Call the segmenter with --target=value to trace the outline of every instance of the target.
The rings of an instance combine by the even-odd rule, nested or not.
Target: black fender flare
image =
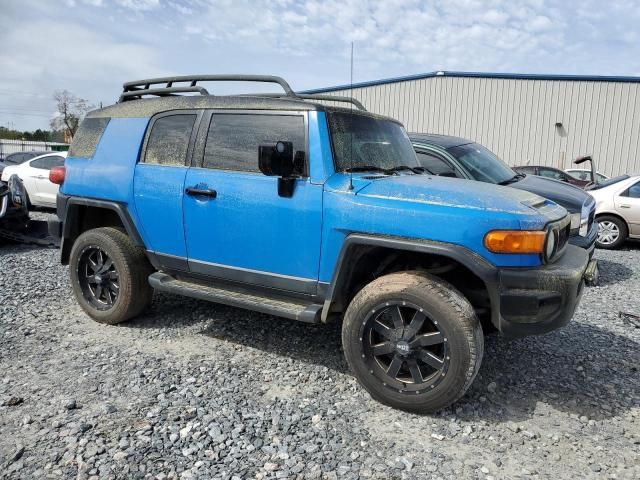
[[[68,258],[71,247],[65,240],[74,240],[81,232],[78,231],[78,216],[80,211],[80,207],[85,207],[98,208],[115,212],[125,229],[128,235],[137,246],[145,248],[144,242],[135,223],[130,215],[126,204],[119,202],[81,197],[69,196],[62,194],[58,194],[57,199],[57,212],[61,226],[60,230],[62,262],[64,264],[68,263]]]
[[[368,246],[388,248],[394,250],[433,254],[452,259],[469,269],[485,283],[488,291],[492,307],[499,306],[499,272],[496,267],[479,255],[465,247],[455,244],[419,239],[390,236],[380,236],[356,233],[348,235],[343,243],[334,271],[332,279],[327,289],[322,314],[322,321],[326,322],[332,305],[336,298],[338,292],[342,289],[349,274],[348,269],[352,256],[358,247]],[[497,313],[499,309],[491,308]]]

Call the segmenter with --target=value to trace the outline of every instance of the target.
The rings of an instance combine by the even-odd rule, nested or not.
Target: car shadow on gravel
[[[634,271],[625,265],[617,262],[602,259],[598,259],[599,277],[598,286],[604,286],[619,283],[627,280],[634,276]]]
[[[127,328],[162,330],[174,330],[179,336],[185,328],[199,327],[197,332],[220,340],[258,349],[267,352],[299,360],[307,363],[321,365],[343,373],[349,371],[341,351],[341,330],[339,324],[313,325],[214,303],[159,293],[155,294],[152,309],[144,315],[122,325]]]
[[[222,318],[210,321],[202,333],[211,337],[250,347],[281,356],[316,365],[321,365],[342,373],[348,373],[348,368],[342,352],[341,341],[341,326],[338,322],[326,325],[314,325],[252,312],[227,307],[223,307],[225,311],[220,311]]]
[[[484,360],[477,378],[465,397],[448,409],[448,413],[480,415],[484,420],[497,423],[518,421],[541,415],[536,410],[540,402],[549,408],[597,420],[621,414],[637,405],[638,373],[640,345],[630,338],[590,324],[574,321],[565,328],[542,336],[508,341],[498,335],[486,336]],[[195,333],[315,365],[321,365],[341,373],[349,373],[341,346],[341,327],[339,323],[327,325],[311,325],[231,307],[161,294],[154,301],[155,306],[148,315],[127,324],[128,327],[157,329],[198,327]]]
[[[620,415],[640,405],[637,392],[640,388],[638,373],[640,361],[640,344],[628,337],[586,323],[574,322],[564,329],[541,336],[509,341],[494,334],[486,338],[483,364],[478,376],[466,397],[453,407],[473,411],[477,408],[476,402],[483,404],[481,416],[485,420],[497,423],[523,420],[542,414],[538,411],[539,403],[546,404],[549,408],[593,420],[598,420]]]

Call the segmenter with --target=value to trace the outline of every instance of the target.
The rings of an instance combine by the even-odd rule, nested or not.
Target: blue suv
[[[571,222],[564,208],[529,192],[427,174],[418,161],[404,127],[394,119],[372,114],[348,98],[297,95],[280,77],[208,75],[151,79],[127,83],[117,104],[89,113],[75,136],[65,166],[52,171],[51,177],[61,185],[57,219],[49,227],[61,240],[61,261],[69,266],[73,291],[81,307],[96,321],[112,325],[136,317],[150,304],[154,290],[217,302],[310,323],[342,322],[343,353],[356,377],[375,399],[397,408],[419,412],[435,411],[462,397],[478,372],[483,354],[483,331],[496,330],[507,336],[537,335],[565,325],[571,318],[581,296],[588,253],[567,243]],[[273,82],[283,87],[283,94],[211,96],[201,83],[219,81]]]

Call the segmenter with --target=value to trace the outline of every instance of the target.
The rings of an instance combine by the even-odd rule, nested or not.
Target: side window
[[[640,182],[637,182],[637,183],[633,185],[622,194],[622,196],[626,197],[635,198],[640,198]]]
[[[206,168],[239,171],[244,172],[259,172],[259,159],[258,154],[260,145],[274,145],[279,141],[289,141],[293,143],[293,149],[297,158],[305,149],[305,139],[304,118],[300,115],[239,114],[216,113],[212,115],[206,142],[202,167]]]
[[[53,156],[48,156],[37,159],[31,162],[30,166],[33,168],[48,170],[55,166],[62,166],[64,163],[64,158],[60,156],[55,155]]]
[[[426,169],[428,173],[436,175],[455,177],[459,176],[452,165],[444,159],[432,154],[424,152],[416,152],[419,161],[422,167]]]
[[[177,114],[159,117],[154,122],[149,136],[147,142],[144,159],[144,163],[151,164],[177,166],[184,166],[186,161],[187,152],[192,131],[196,118],[196,114]]]
[[[93,157],[98,144],[111,118],[84,118],[73,138],[68,155],[72,157],[80,157],[89,158]]]
[[[535,169],[534,167],[524,166],[522,167],[514,167],[513,169],[518,172],[521,173],[535,175]]]

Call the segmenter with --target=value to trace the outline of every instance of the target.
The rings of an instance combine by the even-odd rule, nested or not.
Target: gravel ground
[[[373,402],[348,372],[341,353],[339,325],[313,326],[194,300],[158,294],[148,314],[121,327],[95,324],[77,306],[71,294],[67,268],[59,265],[57,250],[20,246],[0,246],[0,478],[381,478],[640,478],[640,376],[638,372],[640,330],[618,318],[619,310],[640,314],[640,244],[615,252],[598,251],[602,278],[601,286],[587,289],[574,321],[565,329],[540,337],[508,341],[494,335],[487,338],[483,367],[467,395],[453,407],[433,416],[410,415]]]

